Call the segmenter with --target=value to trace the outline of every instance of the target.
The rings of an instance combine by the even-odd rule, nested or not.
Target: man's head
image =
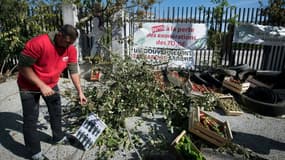
[[[56,46],[63,48],[67,48],[70,45],[74,43],[78,36],[78,32],[77,32],[76,28],[75,28],[71,25],[67,24],[65,25],[64,25],[59,29],[57,34],[55,38],[55,42]]]

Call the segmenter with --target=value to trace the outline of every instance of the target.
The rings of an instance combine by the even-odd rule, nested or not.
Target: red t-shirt
[[[77,53],[76,48],[72,45],[65,49],[56,47],[50,39],[47,33],[33,38],[27,42],[21,54],[28,56],[36,60],[36,62],[31,66],[38,77],[45,83],[51,87],[54,87],[57,83],[60,77],[60,75],[67,66],[68,63],[77,63]],[[23,75],[19,74],[18,79],[18,84],[21,89],[32,90],[39,90],[39,88],[33,84],[31,84],[29,80],[26,79]]]

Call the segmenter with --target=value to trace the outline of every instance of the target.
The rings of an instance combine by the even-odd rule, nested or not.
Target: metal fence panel
[[[129,23],[129,25],[124,25],[126,31],[127,29],[132,36],[135,31],[134,29],[135,23],[152,22],[195,23],[207,23],[208,29],[212,29],[215,31],[223,33],[224,35],[220,52],[222,65],[225,67],[241,64],[247,64],[252,68],[258,70],[270,70],[279,71],[285,68],[285,63],[284,46],[269,46],[246,44],[233,44],[232,41],[234,28],[230,24],[228,20],[236,16],[237,23],[244,22],[264,25],[268,25],[268,18],[261,14],[264,10],[260,8],[224,8],[223,13],[220,20],[213,17],[214,8],[210,7],[206,8],[190,7],[185,7],[151,8],[145,12],[143,19],[138,19],[136,14],[125,15],[129,20],[123,23]],[[43,16],[39,18],[39,22],[44,30],[49,30],[52,25],[54,30],[63,23],[60,10],[56,8],[52,7],[50,8],[43,8],[39,9],[33,8],[29,11],[29,16],[34,16],[44,9],[45,9],[57,16],[52,19],[48,19],[48,17]],[[84,56],[89,56],[93,40],[90,35],[93,30],[92,19],[89,19],[81,28],[80,44],[83,57]],[[206,68],[213,67],[213,49],[194,50],[195,61],[198,68]],[[110,32],[105,41],[111,41],[112,33]],[[128,13],[136,13],[136,10],[132,9]],[[83,13],[85,9],[79,9],[79,12]],[[33,34],[32,30],[29,34]],[[110,26],[112,24],[105,24]]]
[[[206,23],[209,28],[215,31],[223,33],[224,35],[220,52],[222,65],[225,67],[237,65],[242,64],[248,64],[252,68],[256,70],[281,70],[285,68],[284,61],[284,47],[280,46],[268,46],[248,44],[233,44],[232,41],[234,28],[229,24],[229,19],[236,16],[237,23],[252,23],[264,25],[268,25],[268,18],[261,13],[265,10],[264,9],[258,8],[224,8],[223,13],[219,19],[213,17],[214,8],[208,7],[209,8],[187,7],[168,7],[166,8],[151,8],[146,11],[145,15],[142,20],[138,20],[135,15],[130,19],[134,19],[133,23],[148,22],[169,22],[178,23],[182,22],[191,23]],[[198,68],[202,68],[213,67],[214,64],[212,63],[213,57],[213,48],[202,50],[197,50],[194,52],[196,57],[195,61]],[[132,34],[134,34],[134,30],[130,29]],[[201,67],[201,65],[209,65],[207,66]]]

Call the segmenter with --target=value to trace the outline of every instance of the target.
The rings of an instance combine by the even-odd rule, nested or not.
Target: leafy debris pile
[[[112,157],[115,150],[122,149],[130,149],[131,145],[131,141],[138,142],[137,136],[135,134],[132,139],[128,135],[128,131],[125,127],[125,122],[126,118],[136,116],[142,116],[142,114],[147,114],[152,115],[159,114],[163,116],[170,133],[184,129],[187,129],[188,112],[191,102],[191,98],[185,95],[182,89],[173,86],[169,83],[163,90],[161,88],[156,75],[152,67],[142,62],[137,63],[129,59],[121,59],[116,57],[112,59],[112,71],[104,75],[103,81],[97,83],[94,87],[90,87],[87,89],[85,94],[88,98],[89,102],[85,107],[79,107],[75,104],[70,110],[73,114],[77,113],[80,114],[79,119],[71,125],[69,126],[68,130],[76,130],[76,126],[81,124],[89,113],[93,112],[96,114],[107,124],[108,128],[105,130],[96,143],[95,145],[105,149],[99,149],[98,158],[108,159]],[[144,143],[134,143],[135,147],[142,152],[155,152],[163,148],[167,148],[165,141],[165,137],[161,136],[159,137],[151,137]],[[149,153],[140,153],[144,156]],[[159,135],[158,129],[157,131],[157,135]]]
[[[88,104],[84,107],[79,106],[76,102],[76,97],[71,98],[71,102],[68,108],[65,112],[64,118],[67,122],[66,130],[73,132],[77,130],[89,113],[93,112],[99,116],[101,120],[105,122],[108,126],[100,136],[96,143],[96,147],[98,147],[97,159],[109,159],[114,157],[115,151],[122,150],[128,151],[133,148],[140,159],[144,159],[152,155],[159,153],[166,153],[169,149],[169,145],[165,136],[160,133],[159,128],[153,127],[151,135],[143,139],[138,135],[136,131],[131,131],[133,135],[130,137],[130,132],[126,127],[126,118],[138,116],[150,115],[154,117],[155,114],[163,115],[164,122],[167,126],[170,134],[177,133],[183,130],[188,130],[188,116],[190,107],[202,107],[206,110],[212,110],[216,105],[215,97],[212,93],[207,93],[202,96],[192,96],[184,92],[183,85],[179,87],[167,80],[161,81],[161,77],[168,77],[163,75],[167,75],[166,70],[156,71],[150,66],[142,62],[134,62],[129,59],[122,59],[114,56],[111,63],[112,67],[105,68],[104,75],[101,82],[97,82],[95,86],[85,89],[85,94],[88,98]],[[226,151],[234,156],[235,154],[244,155],[244,159],[258,159],[260,157],[230,142],[229,146],[222,147],[215,150],[222,153]],[[194,142],[197,146],[209,148],[208,144],[203,141],[195,140]],[[65,95],[72,96],[68,91]],[[140,122],[135,124],[139,126]]]

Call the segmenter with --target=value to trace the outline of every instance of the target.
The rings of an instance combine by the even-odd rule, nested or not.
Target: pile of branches
[[[170,133],[179,132],[184,129],[187,129],[188,115],[189,108],[191,104],[191,98],[184,94],[183,90],[174,86],[172,86],[170,82],[165,88],[161,88],[156,78],[156,73],[151,66],[143,62],[135,62],[129,59],[122,59],[117,57],[112,58],[111,67],[107,67],[102,70],[104,75],[101,81],[97,83],[94,87],[88,87],[85,94],[88,98],[89,102],[85,107],[76,107],[75,104],[71,112],[75,113],[74,110],[79,110],[80,115],[81,113],[80,120],[75,121],[79,124],[72,126],[80,126],[80,124],[86,117],[91,112],[97,114],[108,126],[96,142],[96,146],[102,147],[105,149],[99,149],[98,157],[109,159],[114,155],[114,151],[121,149],[130,149],[130,147],[135,147],[141,152],[156,151],[163,148],[167,148],[169,144],[165,144],[165,137],[161,136],[155,140],[150,138],[149,142],[141,143],[134,143],[134,146],[130,146],[131,142],[138,142],[138,140],[133,138],[138,136],[134,135],[131,139],[128,135],[128,131],[125,126],[125,122],[126,118],[137,116],[148,115],[154,116],[156,114],[163,115],[165,123],[168,128]],[[69,130],[74,130],[77,128],[69,128]],[[143,157],[148,155],[141,153]]]
[[[66,130],[73,132],[77,130],[88,115],[92,112],[98,115],[102,121],[106,123],[107,127],[96,142],[96,147],[98,147],[97,159],[109,159],[113,157],[116,151],[121,150],[129,151],[131,148],[137,152],[139,159],[143,159],[157,153],[163,153],[168,150],[170,144],[166,143],[168,140],[162,135],[160,131],[153,128],[153,135],[160,135],[158,136],[150,136],[143,139],[133,131],[130,137],[130,132],[126,127],[125,120],[131,117],[149,115],[154,117],[155,114],[163,115],[165,124],[167,125],[170,134],[179,133],[183,130],[187,130],[188,126],[188,115],[190,107],[196,107],[201,106],[208,110],[213,110],[207,106],[213,106],[213,97],[210,95],[202,96],[190,96],[186,94],[184,90],[168,81],[164,79],[163,83],[165,83],[162,88],[161,81],[157,80],[158,73],[164,75],[163,78],[167,77],[163,70],[158,72],[153,70],[152,66],[148,65],[143,62],[135,62],[129,59],[122,59],[118,57],[112,57],[112,61],[108,67],[105,66],[102,71],[104,75],[101,81],[97,83],[94,87],[88,87],[85,94],[88,98],[88,103],[84,108],[75,103],[69,105],[65,115],[72,117],[76,117],[71,125],[67,126]],[[226,152],[232,154],[239,154],[244,155],[245,159],[256,159],[261,158],[253,153],[249,152],[246,148],[232,144],[216,150],[219,152]],[[208,146],[197,139],[198,146]],[[67,97],[71,97],[70,92],[66,92]],[[76,98],[74,96],[71,102],[75,102]]]

